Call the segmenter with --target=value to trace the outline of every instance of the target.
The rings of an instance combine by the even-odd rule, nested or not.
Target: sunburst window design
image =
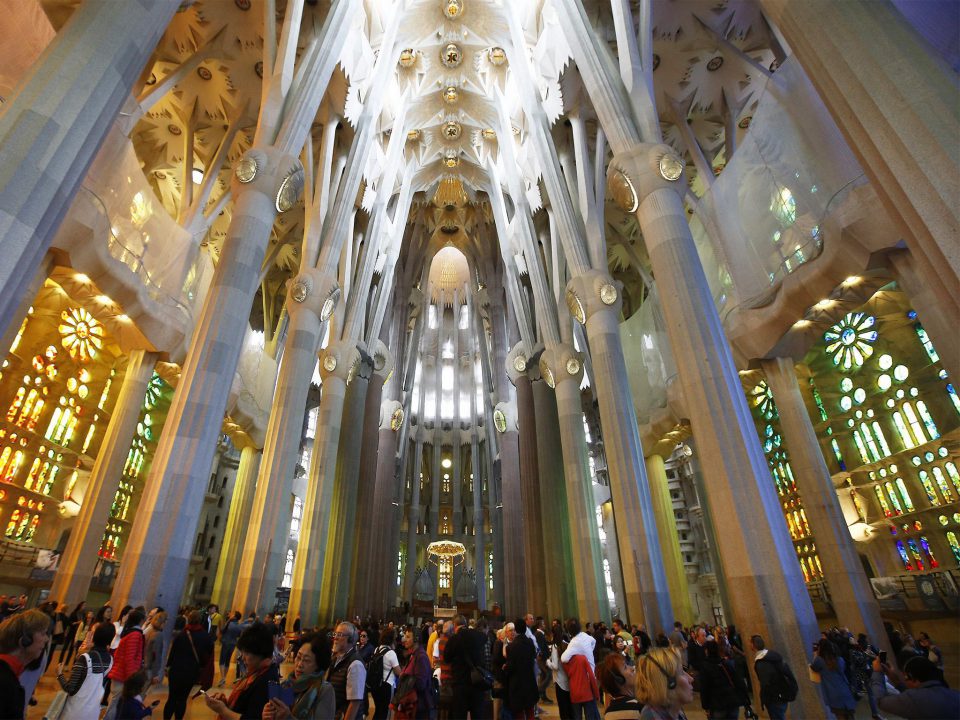
[[[764,419],[771,420],[777,416],[777,412],[772,393],[772,392],[764,379],[750,392],[750,401]]]
[[[161,397],[161,393],[166,386],[166,384],[158,374],[154,373],[148,383],[144,401],[144,408],[150,410],[156,407]]]
[[[62,345],[70,354],[73,359],[82,362],[86,362],[96,357],[98,351],[103,347],[104,327],[85,309],[77,307],[61,312],[61,323],[58,328],[62,338]]]
[[[826,348],[826,353],[831,356],[834,364],[846,370],[860,367],[873,353],[874,349],[872,345],[878,337],[877,331],[872,329],[876,323],[876,318],[863,312],[847,314],[824,334],[824,338],[828,344]]]

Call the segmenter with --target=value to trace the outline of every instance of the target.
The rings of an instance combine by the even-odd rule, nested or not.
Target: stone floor
[[[56,662],[40,680],[35,695],[39,704],[28,709],[27,720],[42,720],[44,713],[59,688],[56,678]],[[207,707],[202,698],[190,701],[185,720],[215,720],[217,716]],[[162,718],[162,703],[166,701],[167,689],[165,685],[160,687],[154,687],[147,696],[147,703],[160,699],[161,703],[154,713],[154,718]],[[689,720],[706,720],[706,716],[699,706],[699,698],[684,710]],[[870,720],[870,711],[865,699],[858,704],[856,720]],[[559,717],[555,704],[544,704],[542,718],[548,720]],[[229,688],[234,678],[235,666],[233,666],[228,674],[225,694],[229,694]],[[285,676],[293,669],[291,663],[284,663],[280,673]],[[552,698],[553,694],[552,689],[549,694]],[[219,667],[217,679],[219,682]]]

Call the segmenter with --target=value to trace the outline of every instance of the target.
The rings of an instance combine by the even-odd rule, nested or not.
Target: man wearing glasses
[[[332,660],[326,679],[334,687],[336,702],[336,719],[341,720],[357,720],[361,716],[365,693],[366,669],[359,657],[356,646],[359,634],[355,626],[349,622],[340,622],[332,634]]]

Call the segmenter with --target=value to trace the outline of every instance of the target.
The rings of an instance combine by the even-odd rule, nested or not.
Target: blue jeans
[[[592,700],[584,703],[572,703],[572,711],[574,720],[581,720],[582,717],[585,720],[600,720],[600,715],[596,702]]]
[[[787,703],[770,703],[765,706],[771,720],[785,720],[786,717]]]

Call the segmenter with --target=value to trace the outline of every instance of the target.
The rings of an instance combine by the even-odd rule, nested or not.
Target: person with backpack
[[[401,670],[399,660],[393,647],[396,639],[395,630],[387,628],[382,631],[379,639],[379,643],[367,663],[366,686],[374,701],[375,709],[373,720],[384,720],[388,717],[390,701]]]
[[[796,699],[799,689],[795,676],[789,666],[777,652],[767,649],[761,635],[752,635],[751,644],[755,653],[754,667],[760,686],[761,709],[766,709],[771,720],[785,720],[788,703]]]
[[[60,686],[67,696],[61,712],[59,716],[60,720],[85,720],[99,715],[101,708],[100,703],[106,676],[114,663],[108,649],[116,632],[112,622],[103,622],[93,628],[90,649],[77,655],[68,678],[60,674],[57,679]],[[48,715],[54,714],[48,710]]]
[[[710,720],[736,720],[739,716],[740,707],[748,704],[747,688],[744,680],[737,670],[732,660],[722,656],[719,643],[715,640],[708,640],[704,646],[706,653],[701,675],[700,691],[701,705],[707,712]]]
[[[431,685],[432,681],[431,676],[430,661],[424,651],[417,642],[412,628],[403,631],[402,642],[406,655],[406,664],[400,675],[400,679],[390,705],[395,720],[429,720],[435,705]]]
[[[451,683],[453,694],[452,717],[457,719],[469,717],[473,720],[487,720],[490,716],[490,699],[489,692],[492,682],[488,687],[486,680],[492,680],[492,676],[485,674],[484,659],[485,638],[479,631],[469,627],[465,615],[459,614],[454,619],[454,634],[445,644],[444,659],[451,669]]]

